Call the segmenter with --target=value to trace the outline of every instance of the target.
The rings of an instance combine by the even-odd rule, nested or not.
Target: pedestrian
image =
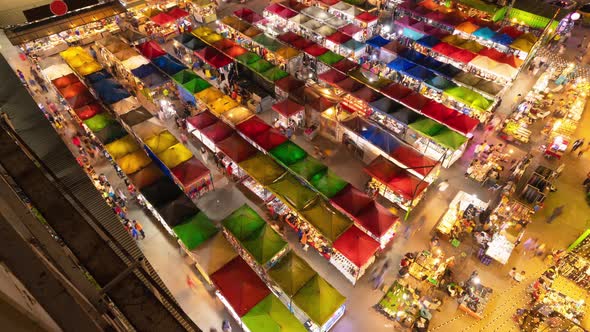
[[[514,266],[509,272],[508,274],[511,279],[514,279],[517,273],[517,270]]]
[[[577,139],[572,145],[571,153],[572,151],[572,153],[576,151],[577,149],[583,145],[585,138],[580,138],[582,139]]]
[[[122,189],[120,188],[118,188],[117,191],[117,195],[125,204],[127,199],[127,198]]]
[[[22,83],[24,83],[26,86],[26,79],[23,73],[20,69],[17,69],[17,74]]]
[[[72,138],[72,143],[78,148],[82,147],[81,146],[81,141],[78,135],[74,135]]]
[[[532,238],[528,238],[523,244],[523,248],[526,249],[523,251],[523,255],[527,255],[525,254],[529,251],[535,250],[533,249],[536,248],[537,244],[537,240],[538,239],[530,237]]]
[[[125,222],[124,225],[125,230],[131,235],[131,228],[132,228],[129,222]]]
[[[193,281],[191,276],[189,275],[191,274],[187,274],[186,277],[186,282],[189,288],[193,289],[195,286],[194,281]]]
[[[577,157],[580,158],[584,153],[590,149],[590,142],[588,142],[589,144],[585,147],[581,148],[579,152],[578,153]]]
[[[135,229],[139,232],[139,236],[140,235],[142,240],[145,239],[145,234],[142,226],[137,220],[133,220],[133,225]]]
[[[226,175],[231,179],[229,180],[233,180],[233,163],[231,162],[227,165],[226,170]]]
[[[438,189],[441,193],[442,192],[446,191],[449,186],[448,179],[446,179],[442,181],[438,184]]]
[[[546,252],[546,244],[542,243],[536,247],[535,254],[540,257],[545,256]]]
[[[309,245],[308,244],[308,231],[306,230],[304,230],[301,235],[301,237],[300,242],[303,247],[304,251],[307,251]]]
[[[229,320],[225,319],[224,319],[222,323],[222,331],[225,332],[231,332],[232,330]]]
[[[525,278],[525,274],[526,274],[524,270],[519,273],[515,274],[514,279],[516,281],[519,283],[523,281]]]
[[[373,288],[374,290],[379,289],[382,285],[384,281],[384,278],[385,274],[389,269],[389,261],[386,261],[382,267],[379,271],[374,277],[372,281],[373,281]]]
[[[590,172],[588,172],[587,175],[586,179],[584,180],[582,184],[584,185],[582,186],[588,186],[586,185],[590,184]]]
[[[556,207],[546,221],[546,222],[550,224],[558,217],[563,213],[563,208],[564,210],[565,205],[561,205],[561,206]]]
[[[131,229],[131,234],[133,238],[133,239],[138,240],[139,236],[139,233],[136,228],[132,226]]]
[[[562,163],[556,170],[555,172],[556,176],[555,176],[556,178],[560,177],[560,176],[563,171],[565,167],[565,163]]]
[[[409,223],[408,222],[405,226],[403,233],[404,234],[404,238],[407,240],[409,237],[411,233],[411,224]]]

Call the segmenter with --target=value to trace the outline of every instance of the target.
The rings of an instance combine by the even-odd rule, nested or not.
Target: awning
[[[490,40],[496,35],[496,32],[487,27],[483,27],[472,33],[475,36],[483,39]]]
[[[479,29],[480,29],[480,26],[474,24],[469,21],[465,21],[465,22],[455,27],[456,30],[469,34],[472,34]]]
[[[269,225],[265,224],[261,229],[256,231],[251,237],[241,240],[242,245],[258,264],[263,266],[265,265],[287,246],[287,242],[283,240],[279,234]]]
[[[261,59],[248,65],[248,67],[258,73],[262,73],[274,67],[271,63],[265,60]]]
[[[318,275],[316,275],[302,287],[292,299],[293,303],[300,309],[307,314],[310,319],[320,326],[324,325],[345,302],[346,298],[342,295],[330,284]]]
[[[308,206],[311,202],[317,198],[317,193],[316,193],[304,186],[291,174],[285,174],[275,182],[268,185],[269,189],[273,191],[277,195],[281,197],[296,209],[299,210],[303,209]]]
[[[216,287],[232,307],[241,318],[257,304],[270,294],[270,291],[264,283],[242,258],[237,257],[231,261],[216,272],[210,276]]]
[[[280,289],[290,297],[294,295],[309,281],[315,276],[317,275],[317,272],[312,268],[300,257],[290,250],[282,259],[267,271],[271,279],[279,285]]]
[[[272,104],[272,108],[275,112],[279,113],[288,118],[303,111],[304,110],[304,106],[297,103],[287,98],[287,99],[273,105]]]
[[[209,169],[200,161],[194,157],[193,157],[171,169],[172,174],[177,178],[186,189],[192,186],[197,184],[200,180],[205,180],[210,181],[209,177],[210,173]]]
[[[355,90],[351,95],[358,99],[359,99],[367,103],[373,102],[374,101],[381,97],[381,95],[373,89],[367,86],[364,86],[359,89]]]
[[[217,232],[217,233],[193,249],[191,253],[199,263],[199,265],[208,276],[213,274],[239,255],[221,232]],[[210,231],[209,225],[202,226],[198,224],[194,226],[195,230],[190,234],[194,234],[198,241],[202,237],[201,233],[205,233],[204,236],[207,236]],[[193,224],[193,221],[183,225]]]
[[[246,65],[249,65],[261,59],[261,57],[260,56],[256,54],[251,52],[247,52],[247,53],[237,56],[236,59],[240,62]]]
[[[221,141],[217,142],[216,147],[221,151],[229,158],[236,163],[240,163],[245,160],[255,155],[258,150],[245,140],[238,134],[235,133]]]
[[[174,232],[183,243],[187,249],[192,250],[202,245],[206,241],[215,236],[219,231],[208,217],[201,211],[197,214],[189,218],[183,223],[173,228]],[[200,259],[198,263],[201,263]]]
[[[239,166],[246,171],[247,174],[263,185],[267,185],[273,182],[283,174],[285,173],[285,169],[280,166],[271,158],[261,153],[259,153],[254,156],[239,163]]]
[[[362,13],[356,16],[355,18],[360,21],[367,23],[368,24],[377,21],[378,17],[368,12],[362,12]]]
[[[379,248],[379,243],[355,226],[352,226],[341,236],[334,242],[334,248],[343,255],[351,262],[359,268],[365,266],[368,261],[373,257]]]

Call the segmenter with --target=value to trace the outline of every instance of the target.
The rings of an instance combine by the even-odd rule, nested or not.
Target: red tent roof
[[[342,210],[348,213],[349,215],[354,216],[358,215],[362,209],[369,205],[373,200],[367,195],[363,192],[355,188],[349,184],[335,196],[331,198],[331,202]]]
[[[225,66],[234,61],[216,49],[208,46],[194,53],[199,56],[199,57],[212,66],[216,68],[220,68]]]
[[[305,48],[304,47],[304,52],[314,57],[317,57],[329,51],[328,49],[318,44],[315,44],[314,42],[314,44]]]
[[[234,11],[234,15],[240,18],[245,21],[249,22],[250,23],[254,23],[259,21],[263,19],[263,17],[257,13],[247,8],[241,8],[241,9]]]
[[[386,185],[397,194],[402,197],[409,200],[417,196],[428,187],[428,183],[419,179],[407,171],[381,156],[371,162],[368,166],[364,168],[365,172],[377,180]]]
[[[75,109],[93,103],[97,102],[96,101],[94,97],[90,92],[91,91],[86,90],[86,91],[79,94],[70,98],[66,98],[66,100],[70,106],[70,107]]]
[[[163,26],[170,23],[175,21],[175,17],[172,16],[166,13],[160,13],[150,18],[150,20],[158,25]]]
[[[277,37],[277,39],[286,43],[289,43],[296,40],[301,38],[300,36],[291,31],[289,31],[287,32],[282,34]]]
[[[209,126],[213,124],[218,121],[219,121],[212,113],[208,111],[204,111],[194,116],[187,118],[187,122],[188,122],[194,127],[197,129],[201,129]]]
[[[264,122],[259,116],[254,116],[247,120],[240,123],[236,125],[236,129],[240,132],[247,137],[252,138],[262,133],[271,129],[271,126]]]
[[[230,48],[237,45],[236,42],[235,42],[230,39],[224,38],[212,44],[212,46],[222,51],[226,49]]]
[[[507,27],[503,27],[499,32],[507,35],[514,39],[518,38],[520,36],[524,33],[513,26],[505,26]]]
[[[89,90],[88,89],[85,84],[81,83],[83,82],[78,81],[78,82],[73,83],[64,88],[60,89],[60,94],[66,99],[71,98],[77,95],[85,92]]]
[[[429,99],[418,93],[413,93],[401,99],[400,98],[400,102],[411,108],[415,110],[420,110],[428,103]]]
[[[85,120],[90,118],[99,113],[103,112],[103,108],[98,104],[93,103],[76,109],[75,110],[76,113],[81,120]]]
[[[379,243],[355,226],[352,226],[333,242],[333,247],[359,268],[365,265],[377,251],[379,247]]]
[[[381,89],[381,92],[391,98],[398,101],[404,98],[413,93],[413,90],[400,84],[396,83],[393,83]]]
[[[457,47],[444,42],[442,42],[435,45],[432,49],[432,50],[438,53],[448,56],[461,50],[461,49]]]
[[[76,75],[77,74],[72,73],[70,74],[69,74],[53,80],[52,82],[54,86],[58,89],[61,89],[67,87],[67,86],[80,81]]]
[[[289,99],[286,99],[282,101],[271,106],[274,111],[279,113],[286,117],[290,117],[304,110],[304,106],[297,103]]]
[[[214,142],[218,142],[230,136],[234,131],[234,130],[222,121],[219,121],[211,125],[200,130],[201,133],[212,141]]]
[[[244,16],[246,16],[254,14],[255,12],[248,8],[244,7],[233,12],[234,15],[240,18],[241,18]]]
[[[336,32],[326,38],[326,40],[328,40],[336,44],[342,44],[352,39],[352,37],[340,31],[336,31]]]
[[[336,4],[341,1],[339,0],[319,0],[323,3],[329,6],[331,6]]]
[[[295,11],[289,8],[285,8],[278,13],[276,14],[278,15],[285,19],[287,19],[296,16],[298,13]]]
[[[359,223],[372,234],[378,237],[385,235],[395,224],[399,218],[391,213],[390,211],[378,203],[372,201],[368,206],[364,208],[356,218]]]
[[[344,73],[346,73],[359,67],[357,63],[346,58],[343,58],[343,59],[339,61],[332,65],[330,66]]]
[[[476,57],[476,54],[472,52],[467,50],[462,49],[450,55],[450,59],[451,58],[459,62],[466,63],[470,62],[472,60]]]
[[[455,130],[464,134],[468,134],[473,132],[479,123],[478,119],[474,119],[464,114],[456,113],[456,116],[451,117],[445,120],[445,124],[449,127]]]
[[[367,86],[364,86],[359,89],[353,92],[352,95],[357,98],[362,100],[367,103],[369,103],[378,99],[382,96],[380,94]]]
[[[510,55],[506,54],[503,57],[497,60],[498,62],[507,64],[515,68],[518,68],[518,64],[515,56],[511,54]]]
[[[339,71],[334,69],[331,69],[326,72],[319,75],[318,76],[319,79],[330,84],[335,84],[347,78],[347,76]]]
[[[504,57],[506,55],[505,54],[494,49],[488,48],[487,47],[483,49],[477,54],[481,55],[486,56],[494,60],[498,61]]]
[[[457,113],[454,109],[449,108],[444,105],[433,100],[431,100],[419,111],[423,114],[431,118],[444,123],[446,119],[456,115]]]
[[[236,257],[220,269],[211,275],[211,279],[216,286],[232,307],[239,316],[243,316],[248,312],[263,299],[270,294],[270,291],[258,276],[241,257]]]
[[[176,178],[180,181],[185,188],[193,185],[204,177],[208,176],[210,173],[209,169],[200,161],[194,157],[182,163],[171,169],[171,171]]]
[[[357,33],[363,30],[359,27],[353,24],[349,24],[339,29],[339,31],[340,31],[347,35],[352,36]]]
[[[189,16],[189,12],[186,11],[177,7],[175,7],[173,8],[167,12],[167,14],[176,19],[178,19],[184,17]]]
[[[286,77],[279,80],[275,82],[275,86],[285,92],[290,92],[301,88],[305,86],[305,82],[297,79],[290,75]]]
[[[304,50],[307,48],[317,44],[312,41],[305,38],[302,38],[298,39],[289,43],[291,46],[299,50]],[[324,52],[319,55],[326,53]]]
[[[352,93],[362,88],[363,84],[350,77],[348,77],[344,79],[337,82],[336,83],[337,86],[341,89],[349,93]]]
[[[379,17],[368,12],[362,12],[362,13],[356,16],[355,18],[366,23],[370,23],[377,20],[378,18]]]
[[[277,146],[283,143],[288,140],[288,139],[277,130],[273,128],[261,133],[253,138],[253,141],[257,143],[260,147],[266,151],[268,151]]]
[[[216,143],[217,147],[232,160],[237,163],[239,163],[249,158],[255,154],[258,150],[236,133],[228,137],[223,140]]]
[[[266,7],[265,10],[267,11],[278,15],[278,13],[279,13],[287,7],[285,7],[277,3],[272,3],[272,4]]]
[[[412,148],[407,146],[401,145],[391,152],[390,156],[407,167],[424,176],[428,175],[438,163],[435,161],[423,155],[417,151]]]
[[[139,45],[138,47],[140,51],[145,57],[149,59],[153,59],[167,54],[155,41],[149,41]]]
[[[237,45],[223,51],[229,56],[235,58],[243,54],[248,52],[247,49],[244,48],[238,45]]]

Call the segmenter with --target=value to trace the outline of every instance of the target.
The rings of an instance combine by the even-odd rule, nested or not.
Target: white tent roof
[[[111,105],[111,107],[118,115],[122,115],[130,111],[138,108],[141,106],[139,102],[135,97],[131,96],[130,96],[115,103]]]
[[[312,6],[302,10],[301,12],[316,19],[317,20],[322,21],[326,21],[335,17],[333,15],[322,9],[318,7]]]
[[[337,17],[334,17],[334,18],[327,21],[326,23],[331,26],[337,29],[338,29],[348,24],[349,23],[345,20],[341,19]]]
[[[142,65],[151,63],[146,59],[146,58],[141,55],[136,55],[122,62],[123,66],[129,70],[132,70],[141,66]]]
[[[354,6],[352,6],[349,4],[343,1],[341,1],[331,6],[330,9],[333,9],[342,12],[347,10]]]
[[[298,24],[302,24],[312,19],[308,16],[301,14],[297,14],[297,15],[289,19],[291,21]]]
[[[314,31],[322,26],[323,25],[319,22],[315,20],[312,19],[308,21],[301,25],[302,26],[313,31]]]
[[[486,56],[478,55],[475,58],[469,62],[470,65],[476,68],[490,72],[492,72],[490,71],[499,64],[495,61]]]
[[[324,26],[319,27],[315,32],[325,37],[334,34],[337,30],[327,25],[322,25]]]
[[[132,127],[132,129],[136,135],[144,141],[149,138],[159,134],[166,130],[166,127],[156,118],[154,117]]]
[[[58,64],[50,66],[43,70],[44,74],[46,75],[49,80],[53,80],[69,74],[73,73],[72,69],[67,64],[61,63],[62,64]]]

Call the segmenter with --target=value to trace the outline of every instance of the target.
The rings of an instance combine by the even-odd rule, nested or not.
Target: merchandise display
[[[471,233],[480,214],[484,210],[488,207],[488,203],[482,201],[475,196],[462,191],[460,191],[453,199],[448,209],[437,224],[436,229],[440,234],[447,236],[451,239],[455,239],[460,240],[463,236],[460,234],[467,233]]]

